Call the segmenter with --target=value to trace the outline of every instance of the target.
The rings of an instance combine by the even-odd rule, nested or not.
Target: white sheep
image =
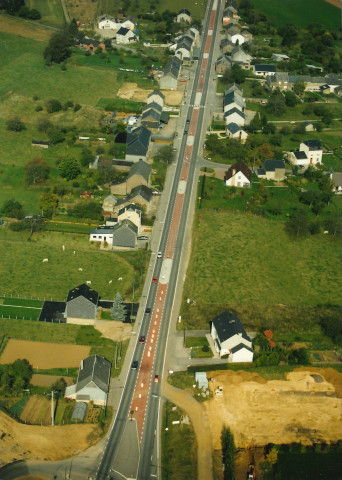
[[[112,280],[111,280],[107,283],[111,284],[112,282]]]
[[[326,234],[329,234],[329,231],[325,231],[322,233]]]
[[[118,281],[122,281],[122,277],[120,277],[119,276]]]
[[[76,252],[77,251],[73,251],[74,256]]]
[[[91,281],[86,281],[87,286],[88,285],[91,285]]]
[[[48,258],[46,258],[41,261],[44,263],[48,262]]]
[[[62,245],[62,248],[64,252],[65,250],[65,245]]]
[[[83,271],[83,268],[78,268],[79,271]]]

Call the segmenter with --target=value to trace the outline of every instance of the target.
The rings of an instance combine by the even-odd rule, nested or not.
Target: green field
[[[278,457],[278,461],[275,467],[274,467],[281,476],[280,478],[285,478],[288,480],[296,480],[300,478],[302,480],[310,480],[314,478],[318,478],[324,480],[329,480],[340,477],[342,469],[342,458],[341,449],[337,449],[333,447],[329,447],[329,450],[333,449],[335,450],[324,453],[318,453],[314,451],[302,453],[279,453]]]
[[[14,318],[29,320],[38,320],[40,313],[40,309],[34,308],[29,308],[12,306],[8,306],[0,305],[0,317],[9,318]]]
[[[9,297],[3,299],[3,305],[10,306],[10,305],[14,306],[29,307],[34,308],[41,309],[43,305],[43,301],[29,299],[25,299]],[[1,297],[0,299],[0,305],[1,303]]]
[[[208,322],[221,311],[230,308],[236,309],[248,323],[255,326],[272,321],[273,326],[277,325],[277,317],[282,319],[279,325],[281,332],[294,327],[297,315],[301,315],[301,309],[309,308],[305,313],[312,329],[318,321],[318,314],[311,310],[317,306],[341,306],[341,296],[336,286],[342,283],[342,254],[338,241],[324,234],[295,241],[286,236],[283,222],[273,222],[267,219],[237,212],[233,213],[201,209],[202,217],[200,232],[195,224],[193,231],[192,255],[184,287],[184,298],[190,298],[196,305],[183,303],[182,312],[185,325],[191,328],[208,328]],[[303,321],[302,329],[306,329],[307,323]],[[316,324],[317,334],[321,330]]]
[[[55,27],[62,27],[65,20],[61,0],[26,0],[26,5],[31,9],[35,9],[39,11],[42,17],[38,22]]]
[[[154,10],[160,13],[164,12],[166,10],[173,12],[177,12],[184,8],[184,1],[180,0],[163,0],[155,3],[153,9]],[[116,14],[120,8],[125,7],[125,3],[123,0],[120,2],[114,2],[111,0],[99,0],[98,5],[98,12],[101,13]],[[186,8],[191,11],[192,16],[196,19],[202,19],[204,10],[206,5],[206,1],[201,2],[197,2],[194,0],[188,0],[186,4]],[[150,12],[151,10],[149,6],[151,3],[146,0],[139,0],[139,10],[142,12]],[[130,14],[137,14],[136,8],[132,4]]]
[[[15,233],[3,228],[0,232],[0,254],[2,261],[2,271],[6,273],[6,280],[2,284],[2,290],[0,294],[51,298],[64,301],[69,290],[89,280],[92,282],[92,288],[99,292],[101,297],[107,299],[114,298],[118,290],[127,301],[132,301],[132,284],[135,277],[135,298],[139,297],[148,260],[148,252],[144,251],[115,253],[99,251],[97,245],[91,245],[86,236],[82,235],[52,232],[44,232],[35,234],[30,242],[27,241],[28,233]],[[46,264],[41,261],[45,258],[50,259]],[[61,249],[65,244],[65,252]],[[118,282],[119,277],[124,279]],[[81,267],[84,271],[78,271]],[[109,284],[109,280],[113,281]]]
[[[322,0],[302,0],[299,2],[296,0],[252,0],[256,10],[267,15],[275,26],[281,26],[287,24],[294,24],[305,29],[311,23],[317,23],[322,24],[329,29],[339,31],[341,14],[340,9]]]
[[[197,444],[195,434],[192,425],[182,424],[177,424],[173,425],[171,421],[179,421],[184,412],[177,407],[175,411],[172,411],[173,404],[167,401],[163,407],[162,449],[162,479],[165,480],[171,479],[176,480],[193,480],[197,479]]]

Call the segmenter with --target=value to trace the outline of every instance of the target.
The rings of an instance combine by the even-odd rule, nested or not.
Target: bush
[[[7,130],[13,131],[15,132],[19,132],[27,128],[26,127],[24,123],[17,117],[16,117],[7,121]]]
[[[58,100],[52,99],[53,100],[49,100],[46,104],[46,109],[48,113],[52,113],[60,111],[62,109],[62,105],[61,104]]]
[[[87,218],[95,220],[99,220],[101,218],[101,214],[102,208],[101,204],[95,201],[88,201],[86,202],[80,202],[72,208],[68,209],[68,214],[75,217],[80,218]]]
[[[36,113],[37,112],[39,112],[43,110],[43,107],[39,105],[35,108]]]
[[[75,104],[74,108],[74,112],[76,112],[81,109],[81,105],[79,104]]]

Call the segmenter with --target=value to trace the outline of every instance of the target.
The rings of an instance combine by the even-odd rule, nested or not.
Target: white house
[[[225,112],[224,115],[225,122],[227,125],[231,123],[235,123],[240,126],[244,126],[245,124],[245,115],[242,111],[235,107]]]
[[[236,26],[235,25],[231,25],[231,26],[227,28],[227,37],[230,42],[234,44],[238,44],[241,45],[245,42],[245,38],[244,37],[241,33],[240,29]]]
[[[285,179],[285,173],[286,173],[284,160],[266,159],[263,163],[263,168],[265,172],[267,180],[281,181]]]
[[[222,358],[222,356],[228,355],[228,362],[253,362],[253,355],[252,342],[246,333],[240,320],[240,319],[233,314],[227,311],[214,318],[211,323],[211,335],[213,339],[216,350]]]
[[[109,15],[103,15],[97,18],[98,25],[98,28],[101,29],[106,29],[115,30],[118,28],[118,24],[115,18]]]
[[[308,167],[309,165],[309,160],[305,151],[292,151],[287,154],[288,159],[293,165],[301,167]]]
[[[142,212],[140,207],[134,204],[130,204],[125,206],[118,211],[118,222],[121,222],[126,219],[130,220],[138,229],[138,231],[140,230],[141,226],[141,216]]]
[[[241,160],[230,167],[227,171],[224,177],[224,181],[226,186],[231,186],[248,188],[251,186],[252,172]]]
[[[110,381],[111,363],[103,357],[98,355],[93,355],[81,361],[77,381],[77,383],[66,388],[64,397],[78,401],[87,402],[92,402],[96,405],[105,406],[107,402],[107,398],[109,390]]]
[[[186,9],[183,9],[179,11],[177,16],[176,18],[176,22],[179,23],[191,23],[191,15],[190,11]]]
[[[116,36],[116,40],[117,44],[127,44],[131,42],[136,40],[136,38],[134,34],[129,28],[121,27],[117,32]]]
[[[342,172],[334,172],[330,174],[330,177],[332,181],[333,185],[333,192],[337,195],[342,195]]]
[[[121,26],[125,28],[127,28],[131,30],[132,32],[135,28],[135,25],[137,21],[138,20],[134,17],[130,16],[123,19],[123,20],[120,25]]]
[[[100,226],[96,228],[91,230],[89,241],[93,241],[101,243],[105,242],[110,245],[114,244],[113,243],[113,227],[109,226]]]
[[[248,136],[247,132],[246,132],[239,126],[235,123],[232,122],[226,126],[226,134],[228,138],[239,139],[241,143],[245,143]]]
[[[275,74],[276,70],[276,69],[275,65],[257,64],[256,63],[253,67],[253,73],[258,76],[262,76],[265,77],[270,76]]]
[[[306,140],[300,144],[300,146],[299,150],[305,152],[308,158],[309,164],[312,165],[321,164],[322,160],[323,146],[319,140]]]

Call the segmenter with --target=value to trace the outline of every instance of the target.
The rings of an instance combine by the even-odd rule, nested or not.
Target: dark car
[[[138,361],[133,361],[131,367],[133,369],[137,369],[138,365]]]
[[[147,307],[146,306],[145,313],[146,314],[152,313],[151,312],[151,308]]]
[[[139,339],[139,344],[144,344],[145,342],[145,336],[140,336]]]

